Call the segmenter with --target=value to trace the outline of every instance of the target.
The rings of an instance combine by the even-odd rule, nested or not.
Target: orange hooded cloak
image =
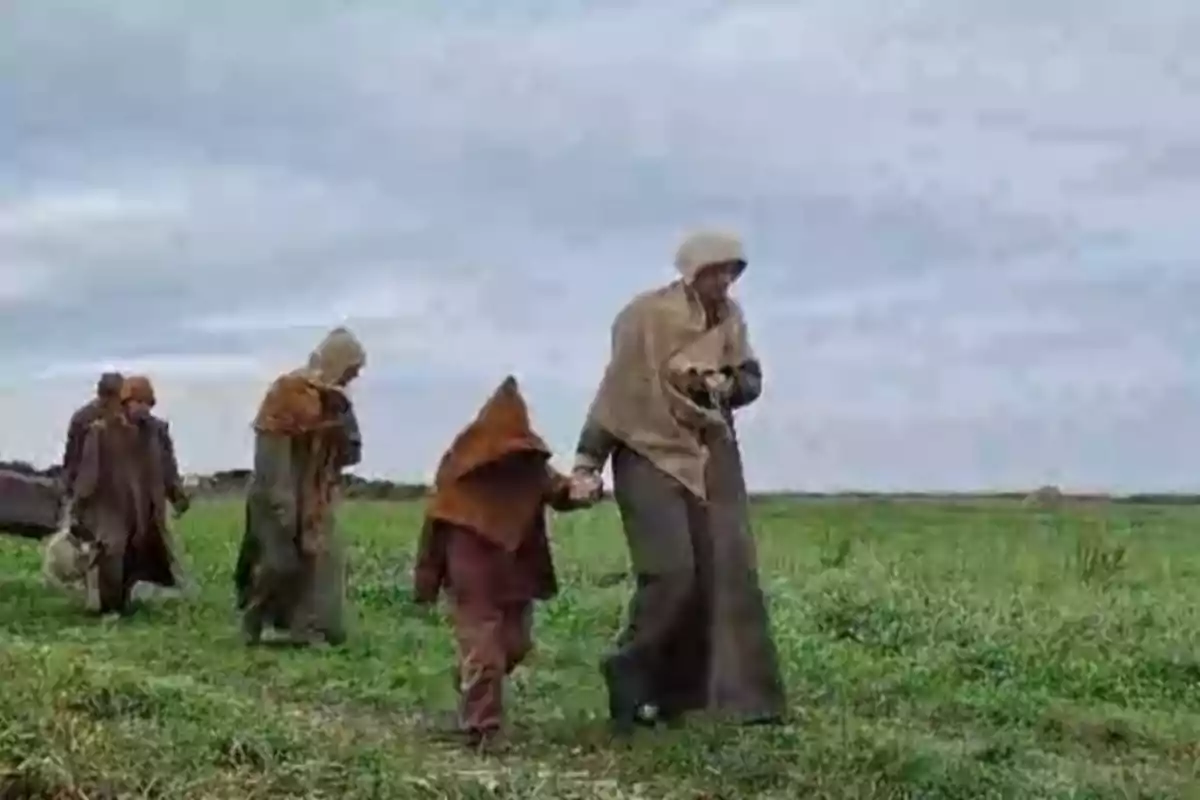
[[[464,573],[480,575],[479,586],[471,587],[486,594],[550,596],[557,591],[545,528],[546,505],[565,511],[580,506],[569,499],[569,480],[549,466],[550,448],[532,429],[527,406],[512,375],[506,378],[479,411],[475,419],[460,432],[442,458],[437,471],[432,495],[428,503],[415,572],[416,596],[431,601],[446,580],[451,551],[480,564],[470,565]],[[446,540],[462,532],[486,546],[449,547]],[[488,568],[481,562],[491,559]]]

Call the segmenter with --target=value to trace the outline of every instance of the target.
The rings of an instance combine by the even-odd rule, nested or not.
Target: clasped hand
[[[733,378],[724,372],[715,370],[700,370],[692,368],[684,374],[684,388],[689,394],[711,397],[723,403],[733,389]]]
[[[593,503],[601,498],[603,491],[603,482],[599,474],[591,470],[578,468],[573,471],[569,485],[569,497],[573,502],[584,503]]]

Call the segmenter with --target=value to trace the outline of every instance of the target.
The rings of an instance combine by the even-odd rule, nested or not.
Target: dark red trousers
[[[532,648],[532,602],[497,604],[475,598],[452,598],[452,613],[459,654],[459,718],[462,729],[469,732],[494,733],[502,727],[504,713],[504,689],[507,676],[526,658]]]

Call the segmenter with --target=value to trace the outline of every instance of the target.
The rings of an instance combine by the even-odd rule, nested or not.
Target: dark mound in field
[[[8,470],[0,470],[0,533],[25,538],[38,540],[48,537],[58,528],[65,498],[59,482],[55,479]]]

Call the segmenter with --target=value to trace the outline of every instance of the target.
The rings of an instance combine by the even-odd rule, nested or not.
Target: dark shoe
[[[497,730],[471,730],[464,733],[465,746],[473,753],[483,756],[493,756],[502,754],[507,748],[501,732]]]
[[[256,646],[260,644],[262,639],[263,627],[261,620],[253,618],[249,616],[244,616],[242,621],[241,632],[243,643],[247,646]]]
[[[471,752],[481,755],[493,755],[503,751],[504,744],[500,730],[464,730],[458,722],[457,715],[447,714],[432,718],[423,726],[425,734],[435,742],[461,747]]]
[[[644,703],[637,706],[634,723],[637,725],[644,728],[655,728],[662,720],[658,707],[651,703]]]
[[[636,670],[616,656],[604,659],[601,668],[608,692],[610,725],[614,733],[619,736],[630,736],[638,726],[651,727],[655,724],[657,709],[645,702],[646,695],[636,674]]]

